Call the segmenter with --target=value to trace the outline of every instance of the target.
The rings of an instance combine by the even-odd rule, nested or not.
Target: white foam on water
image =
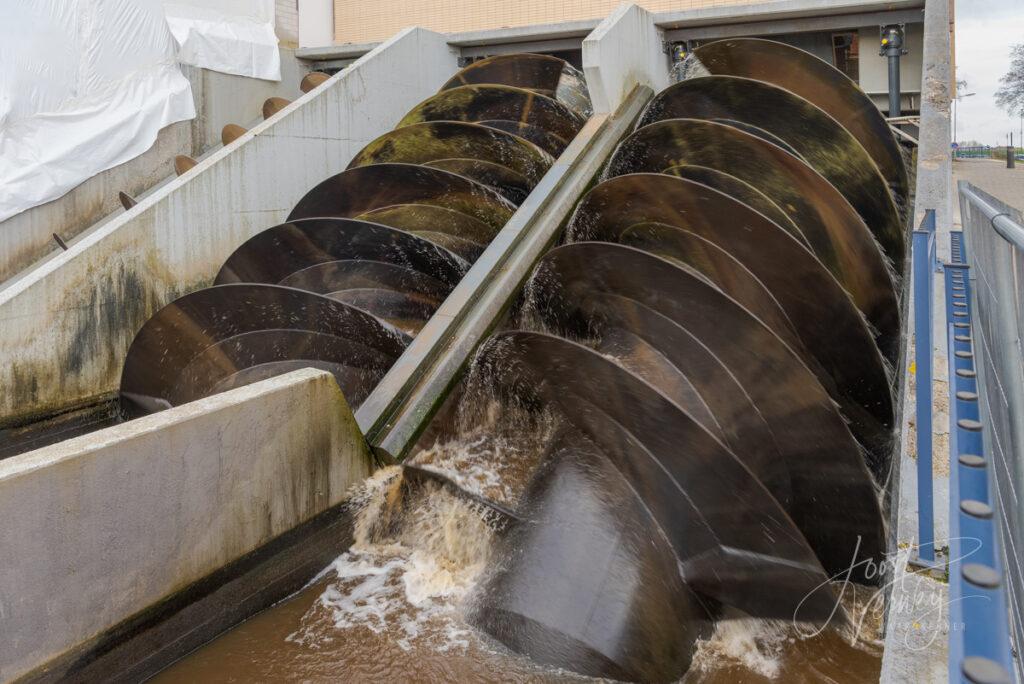
[[[334,640],[323,633],[317,618],[325,610],[336,630],[366,628],[377,634],[386,632],[405,651],[422,644],[443,652],[470,647],[470,631],[460,623],[459,605],[472,590],[489,557],[492,533],[478,507],[430,481],[405,488],[400,466],[379,469],[350,494],[349,503],[354,512],[353,545],[320,576],[332,578],[303,620],[303,626],[287,640],[314,647],[318,641]],[[423,454],[431,468],[444,473],[471,491],[485,495],[507,492],[498,475],[486,466],[495,459],[494,447],[481,438],[435,446]]]
[[[730,661],[766,678],[773,679],[778,676],[781,666],[781,655],[786,643],[791,639],[792,625],[783,621],[762,620],[752,618],[725,619],[717,623],[714,633],[708,638],[698,642],[691,667],[706,672],[720,668],[722,659]]]

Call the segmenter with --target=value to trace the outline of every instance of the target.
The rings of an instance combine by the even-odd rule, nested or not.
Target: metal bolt
[[[979,431],[982,429],[982,425],[978,420],[968,419],[964,418],[957,421],[957,426],[964,430],[973,431]]]
[[[962,570],[962,577],[968,582],[978,587],[992,589],[998,588],[1001,579],[999,573],[990,567],[976,563],[964,564]]]
[[[978,656],[972,656],[964,659],[961,669],[966,679],[974,684],[1010,684],[1009,674],[1000,664],[990,659]]]
[[[958,458],[959,463],[967,467],[978,468],[982,468],[986,466],[986,462],[984,458],[975,454],[961,454]]]
[[[983,519],[991,519],[993,515],[993,509],[987,504],[981,501],[970,499],[965,499],[960,502],[960,508],[963,513],[975,517]]]
[[[964,401],[977,401],[978,397],[977,393],[966,391],[957,391],[955,395],[957,399]]]

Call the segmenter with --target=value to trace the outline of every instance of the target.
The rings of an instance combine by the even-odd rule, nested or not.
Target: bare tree
[[[995,94],[995,100],[998,106],[1002,107],[1012,116],[1017,115],[1024,116],[1024,43],[1012,46],[1010,53],[1011,60],[1010,69],[1000,80],[1001,85]]]

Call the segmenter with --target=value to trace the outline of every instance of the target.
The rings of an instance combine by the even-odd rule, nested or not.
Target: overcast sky
[[[956,63],[958,80],[966,80],[968,85],[964,92],[977,94],[961,99],[957,104],[957,118],[958,140],[965,141],[973,139],[988,144],[1006,144],[1006,134],[1013,130],[1015,144],[1020,145],[1020,119],[1010,117],[994,103],[994,94],[999,85],[999,78],[1009,70],[1009,47],[1015,43],[1024,43],[1024,0],[956,0],[955,30],[956,34]]]

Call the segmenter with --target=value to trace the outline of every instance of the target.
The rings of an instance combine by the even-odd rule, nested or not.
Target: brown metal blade
[[[474,62],[456,73],[440,90],[446,90],[464,85],[485,84],[507,85],[541,92],[558,100],[581,116],[588,117],[592,110],[587,86],[583,74],[566,61],[552,56],[527,53],[497,55]]]
[[[488,85],[468,85],[441,91],[413,108],[399,123],[399,127],[427,121],[454,121],[477,122],[496,119],[514,121],[537,126],[566,140],[571,140],[583,125],[584,119],[556,100],[525,89],[508,86]]]
[[[877,164],[902,206],[908,207],[909,184],[906,167],[899,146],[881,112],[855,82],[830,64],[807,52],[782,43],[755,38],[724,39],[700,46],[690,56],[700,66],[695,70],[712,74],[746,77],[772,83],[793,92],[818,106],[841,124],[861,143]]]
[[[763,129],[783,140],[797,150],[803,159],[837,188],[862,217],[897,268],[902,270],[907,238],[902,219],[885,179],[862,145],[841,124],[809,101],[787,90],[758,80],[728,76],[708,76],[689,79],[673,85],[660,93],[651,101],[639,122],[640,127],[659,121],[684,118],[734,120]]]
[[[431,121],[400,127],[383,135],[368,144],[352,159],[347,168],[392,162],[397,163],[420,164],[455,158],[487,162],[504,167],[524,178],[533,186],[549,169],[554,159],[538,147],[513,134],[473,123],[453,121]]]
[[[504,119],[490,119],[479,121],[479,124],[514,134],[536,145],[556,158],[562,153],[568,144],[566,140],[538,126]]]
[[[539,312],[548,326],[569,335],[605,335],[610,330],[625,330],[640,338],[688,378],[715,418],[721,437],[791,516],[830,575],[841,572],[857,561],[880,560],[885,549],[884,523],[875,486],[855,441],[828,395],[793,350],[733,300],[713,286],[660,258],[628,247],[603,243],[577,243],[552,250],[539,265],[535,280],[540,291]],[[856,577],[867,580],[866,568],[861,566]]]
[[[538,662],[592,676],[624,681],[664,682],[678,680],[688,669],[696,641],[710,633],[715,602],[696,596],[681,579],[672,550],[657,530],[657,525],[626,479],[587,439],[573,434],[573,446],[559,447],[534,476],[520,506],[521,520],[513,523],[498,540],[491,571],[484,580],[469,620],[512,649]]]
[[[224,263],[214,281],[216,285],[243,282],[278,284],[292,274],[317,264],[345,260],[365,260],[392,264],[429,277],[453,288],[468,269],[468,263],[446,250],[408,233],[391,227],[353,219],[304,219],[278,225],[257,234],[238,247]]]
[[[537,333],[512,332],[495,335],[492,348],[502,372],[530,379],[544,399],[596,443],[637,494],[667,538],[679,560],[684,581],[694,590],[756,616],[789,619],[805,610],[807,619],[814,620],[830,615],[836,605],[823,568],[790,518],[752,473],[727,448],[662,393],[616,363],[586,347],[555,336]],[[707,558],[728,559],[726,563],[707,563]]]
[[[621,143],[610,162],[606,173],[608,177],[639,172],[659,173],[681,164],[697,164],[726,172],[749,183],[774,200],[796,223],[814,253],[835,276],[879,333],[884,353],[892,360],[898,352],[899,322],[894,282],[883,254],[862,220],[838,191],[813,169],[778,147],[729,126],[695,119],[671,119],[652,124],[636,131]]]
[[[698,165],[685,165],[667,168],[663,173],[694,181],[724,193],[745,204],[765,216],[809,247],[808,242],[796,224],[779,206],[776,202],[752,185],[724,171]]]
[[[887,461],[894,423],[894,409],[884,361],[864,320],[847,293],[814,256],[791,235],[735,199],[691,181],[660,174],[634,174],[613,178],[593,188],[579,205],[569,227],[570,238],[624,242],[690,265],[734,298],[751,307],[783,340],[790,339],[768,302],[751,290],[751,282],[720,253],[725,252],[756,278],[781,307],[803,345],[794,345],[849,419],[854,433],[878,462]],[[898,333],[887,345],[898,350]]]
[[[248,369],[263,368],[241,378],[261,377],[295,367],[296,360],[320,363],[329,370],[340,369],[336,376],[350,401],[365,395],[406,347],[408,336],[363,311],[323,296],[292,288],[261,284],[230,284],[203,289],[179,298],[156,313],[137,334],[128,351],[121,379],[120,393],[123,411],[133,417],[190,401],[215,393],[225,383],[236,387],[240,382],[238,374]],[[361,380],[356,386],[344,385],[356,378]],[[358,374],[344,369],[359,369]]]
[[[490,188],[458,175],[441,170],[417,165],[384,163],[349,169],[327,179],[316,186],[301,199],[289,215],[289,221],[303,218],[326,217],[352,217],[377,209],[397,204],[426,204],[439,206],[457,211],[480,220],[496,230],[500,229],[515,211],[516,206]]]

